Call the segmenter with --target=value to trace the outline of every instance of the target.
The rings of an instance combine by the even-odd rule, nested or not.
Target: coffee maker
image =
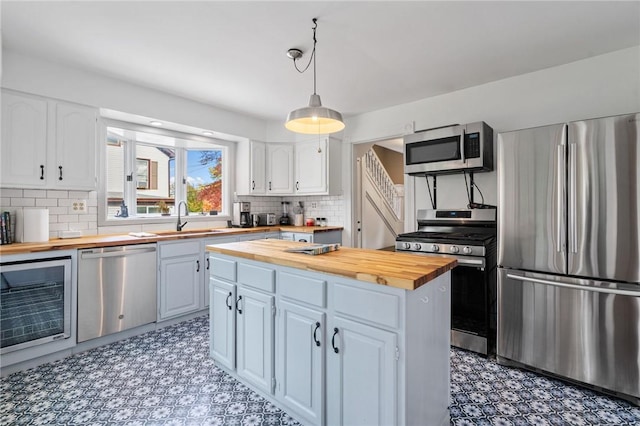
[[[250,202],[233,202],[233,208],[232,227],[239,227],[243,228],[252,226],[250,210]]]

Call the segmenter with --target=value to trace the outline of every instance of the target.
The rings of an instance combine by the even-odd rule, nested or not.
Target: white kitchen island
[[[210,294],[211,331],[210,340],[211,355],[219,366],[282,408],[305,425],[449,425],[449,392],[450,271],[457,261],[446,258],[347,248],[316,256],[285,252],[287,248],[304,246],[304,243],[275,240],[260,240],[207,246],[211,260]]]

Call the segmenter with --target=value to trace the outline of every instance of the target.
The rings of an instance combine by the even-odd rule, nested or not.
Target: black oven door
[[[451,285],[452,290],[451,297],[451,345],[486,355],[495,351],[495,331],[495,308],[496,304],[495,289],[495,267],[491,270],[486,270],[484,258],[470,258],[458,257],[458,266],[452,270]]]

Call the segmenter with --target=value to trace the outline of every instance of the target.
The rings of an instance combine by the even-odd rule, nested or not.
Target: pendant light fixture
[[[310,97],[309,106],[297,109],[289,113],[285,125],[288,130],[298,133],[309,134],[325,134],[334,133],[343,130],[345,126],[341,114],[334,110],[322,106],[320,97],[316,92],[316,46],[317,42],[316,37],[317,19],[313,18],[313,48],[309,62],[304,69],[300,70],[295,62],[303,56],[303,52],[297,48],[289,49],[287,55],[293,60],[296,70],[300,73],[304,73],[313,61],[313,93]]]

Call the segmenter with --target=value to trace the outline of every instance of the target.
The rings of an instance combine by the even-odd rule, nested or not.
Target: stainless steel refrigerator
[[[537,369],[612,392],[640,406],[640,113],[547,126],[498,134],[498,299],[497,354],[498,362]]]

